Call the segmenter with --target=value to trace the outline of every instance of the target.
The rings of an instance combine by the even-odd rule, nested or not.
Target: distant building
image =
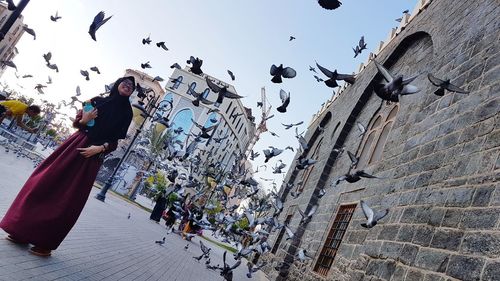
[[[391,30],[388,41],[384,42],[369,56],[385,66],[391,74],[409,77],[420,74],[411,84],[419,88],[419,93],[401,96],[398,103],[382,101],[372,90],[384,81],[372,60],[361,66],[354,85],[344,87],[312,118],[305,136],[309,148],[295,155],[318,160],[314,166],[303,170],[296,169],[296,162],[291,164],[280,194],[285,206],[278,219],[295,233],[290,240],[284,228],[272,233],[268,240],[273,250],[260,258],[268,262],[265,270],[271,280],[346,280],[499,280],[500,230],[500,194],[499,63],[500,51],[498,42],[500,6],[493,0],[464,1],[424,0],[418,2],[412,14],[406,14],[398,28]],[[434,94],[437,89],[427,78],[427,73],[443,78],[471,93],[465,94],[447,92],[441,96]],[[362,199],[378,213],[389,209],[388,215],[372,228],[365,228],[361,225],[366,219],[361,209]],[[331,186],[343,175],[360,170],[375,175],[377,179],[363,178],[356,182],[341,181]],[[298,209],[307,213],[316,205],[316,212],[309,221],[301,219]],[[295,258],[300,248],[306,250],[310,260],[302,263]],[[346,152],[351,151],[359,160],[353,166]],[[357,127],[358,122],[367,128],[363,134]],[[297,197],[290,196],[293,191],[302,193]],[[320,196],[323,187],[326,193]]]
[[[211,105],[206,105],[200,102],[198,107],[192,103],[195,98],[191,95],[191,91],[201,92],[206,99],[214,102],[218,95],[209,89],[205,79],[207,77],[220,86],[227,86],[230,91],[237,93],[233,86],[206,74],[197,75],[190,72],[188,67],[184,69],[175,69],[171,76],[174,81],[169,80],[166,86],[166,93],[163,99],[172,101],[173,109],[170,115],[171,128],[175,129],[182,128],[183,132],[178,137],[184,144],[184,149],[194,138],[191,134],[197,134],[201,131],[192,123],[191,118],[202,126],[207,127],[215,125],[215,129],[210,132],[211,136],[206,142],[199,144],[194,154],[200,156],[201,164],[197,172],[193,174],[199,180],[203,179],[202,174],[210,163],[217,164],[220,172],[228,172],[237,157],[244,154],[255,131],[254,118],[250,109],[243,106],[242,100],[225,98],[219,106]],[[209,109],[218,109],[218,112],[209,113]],[[190,134],[189,138],[184,134]]]
[[[20,15],[2,41],[0,41],[0,61],[5,61],[12,60],[18,53],[16,45],[19,40],[24,33],[23,25],[23,17],[24,16]],[[4,25],[7,20],[12,12],[7,9],[7,4],[2,2],[0,5],[0,28]],[[0,77],[2,76],[7,66],[0,63]]]

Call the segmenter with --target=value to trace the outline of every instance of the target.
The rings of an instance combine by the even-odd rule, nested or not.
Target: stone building
[[[0,43],[0,61],[8,61],[13,59],[18,53],[16,45],[19,40],[24,33],[23,25],[23,17],[21,14],[16,20],[5,37]],[[7,3],[0,3],[0,27],[3,26],[12,12],[7,9]],[[2,76],[7,66],[0,64],[0,77]]]
[[[373,87],[383,80],[372,61],[361,65],[355,84],[343,87],[313,118],[305,136],[310,147],[301,155],[319,161],[307,170],[298,170],[291,166],[280,194],[285,206],[279,217],[281,222],[286,222],[295,234],[292,240],[283,231],[274,232],[269,239],[273,251],[260,258],[269,261],[265,271],[273,280],[500,280],[500,157],[499,87],[500,83],[500,6],[497,0],[458,1],[442,0],[421,0],[410,16],[405,17],[398,28],[391,31],[387,40],[370,57],[382,64],[392,73],[408,77],[421,73],[412,83],[420,89],[419,93],[400,97],[399,103],[385,103],[373,91]],[[426,77],[429,72],[440,78],[450,78],[451,82],[469,91],[467,95],[447,92],[443,97],[433,94],[436,89]],[[377,211],[389,210],[389,214],[370,230],[360,226],[364,219],[359,203],[362,199]],[[332,189],[330,184],[337,177],[357,170],[363,170],[378,177],[374,179],[364,178],[355,183],[341,182]],[[317,203],[318,209],[310,221],[300,224],[299,208],[307,213]],[[304,249],[313,258],[303,264],[293,259],[299,248]],[[353,169],[347,153],[340,154],[337,149],[342,147],[359,157],[359,162]],[[289,193],[296,188],[302,189],[302,194],[295,200]],[[362,136],[356,127],[358,122],[366,126],[367,130]],[[319,190],[326,188],[326,194],[318,199]],[[290,187],[287,183],[296,185],[302,179],[303,185]]]

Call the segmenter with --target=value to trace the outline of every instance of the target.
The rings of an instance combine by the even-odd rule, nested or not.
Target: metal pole
[[[127,155],[130,150],[136,139],[140,133],[148,117],[150,117],[150,112],[152,108],[150,103],[149,105],[148,103],[149,110],[147,111],[147,115],[145,116],[143,121],[140,126],[136,131],[133,138],[127,148],[123,156],[121,157],[119,162],[111,175],[106,182],[104,187],[101,190],[95,197],[97,199],[103,202],[105,201],[106,194],[109,189],[112,185],[113,179]],[[156,102],[158,98],[156,98],[152,104],[156,103]]]
[[[17,19],[21,14],[21,13],[27,5],[28,4],[30,0],[21,0],[18,4],[16,10],[13,11],[7,20],[0,30],[0,43],[5,37],[5,36],[13,25]]]

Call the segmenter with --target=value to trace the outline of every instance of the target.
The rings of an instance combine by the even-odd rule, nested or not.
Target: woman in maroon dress
[[[73,125],[79,130],[70,137],[35,169],[19,193],[0,223],[0,227],[8,233],[6,239],[12,242],[24,244],[29,243],[35,245],[29,250],[32,254],[43,256],[50,256],[52,250],[57,249],[76,222],[87,200],[103,160],[104,155],[116,149],[118,140],[124,138],[132,119],[132,111],[129,98],[135,88],[135,81],[133,77],[123,77],[116,81],[108,98],[96,97],[90,100],[95,109],[87,112],[79,111]],[[95,119],[93,126],[87,126],[88,121]]]

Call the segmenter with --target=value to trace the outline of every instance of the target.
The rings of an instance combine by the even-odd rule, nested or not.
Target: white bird
[[[367,221],[366,223],[362,223],[361,226],[366,228],[370,228],[374,227],[377,223],[377,222],[383,218],[388,214],[389,210],[387,208],[384,212],[375,214],[373,210],[362,200],[360,202],[364,216],[366,217]]]

